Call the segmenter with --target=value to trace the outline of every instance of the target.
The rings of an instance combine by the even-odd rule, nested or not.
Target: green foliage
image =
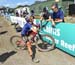
[[[46,5],[49,9],[50,11],[51,6],[54,2],[56,0],[48,0],[44,2],[34,2],[36,3],[30,6],[30,10],[34,10],[35,11],[35,15],[39,15],[42,10]],[[62,6],[62,8],[64,12],[65,16],[69,14],[68,13],[69,4],[73,4],[73,1],[75,0],[62,0],[58,3],[61,8]]]
[[[37,15],[42,11],[45,6],[46,8],[46,6],[50,9],[51,6],[54,1],[52,0],[51,1],[39,2],[30,6],[30,9],[35,11],[36,15]]]

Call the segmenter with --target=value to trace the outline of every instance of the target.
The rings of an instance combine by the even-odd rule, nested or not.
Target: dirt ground
[[[39,52],[35,47],[35,53],[36,51],[35,56],[35,58],[37,58],[41,61],[39,63],[35,63],[31,61],[31,59],[28,54],[28,51],[26,50],[21,50],[17,52],[15,52],[13,47],[10,42],[10,37],[17,34],[17,35],[21,33],[17,33],[14,28],[15,27],[11,25],[10,21],[7,21],[5,18],[1,17],[0,18],[0,65],[75,65],[75,57],[72,56],[56,48],[55,50],[48,52]]]

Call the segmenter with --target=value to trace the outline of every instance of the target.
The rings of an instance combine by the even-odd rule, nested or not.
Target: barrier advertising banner
[[[56,23],[56,25],[54,29],[51,25],[51,22],[49,22],[46,24],[46,28],[45,28],[42,30],[41,31],[43,34],[49,34],[53,36],[55,40],[56,46],[58,48],[74,56],[75,56],[75,24],[69,23]],[[42,23],[45,24],[47,22],[45,21]],[[38,19],[37,22],[39,21]],[[43,31],[44,32],[42,32],[42,31]]]

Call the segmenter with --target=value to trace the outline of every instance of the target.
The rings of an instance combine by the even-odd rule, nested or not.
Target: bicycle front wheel
[[[35,44],[38,50],[44,52],[46,52],[54,49],[55,45],[55,41],[53,37],[49,35],[45,34],[43,35],[41,35],[40,38],[38,38]]]
[[[23,41],[21,36],[15,35],[11,37],[10,40],[11,43],[16,50],[24,49],[25,47],[24,42],[21,41]]]

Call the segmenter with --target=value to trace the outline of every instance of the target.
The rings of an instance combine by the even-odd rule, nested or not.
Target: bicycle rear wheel
[[[16,50],[25,49],[25,44],[21,37],[22,36],[15,35],[11,37],[10,40],[11,43]]]
[[[54,49],[55,45],[55,41],[53,37],[49,35],[45,34],[43,35],[42,35],[36,40],[35,44],[36,46],[39,51],[46,52]]]

